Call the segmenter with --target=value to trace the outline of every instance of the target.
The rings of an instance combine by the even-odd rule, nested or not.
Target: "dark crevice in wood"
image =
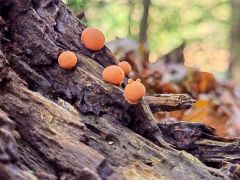
[[[27,142],[22,139],[21,138],[18,142],[20,158],[18,163],[19,167],[25,170],[27,170],[38,169],[38,172],[42,172],[56,176],[57,176],[58,172],[57,166],[52,162],[48,161],[41,152],[40,152],[28,142]],[[28,157],[27,159],[25,158]],[[26,168],[27,166],[27,169]]]

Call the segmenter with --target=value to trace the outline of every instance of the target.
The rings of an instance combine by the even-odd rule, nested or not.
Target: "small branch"
[[[182,110],[186,110],[192,107],[193,103],[197,102],[195,101],[197,100],[192,99],[192,97],[186,94],[157,94],[153,96],[146,96],[145,98],[147,102],[148,102],[153,113],[155,113],[161,111],[169,111]]]

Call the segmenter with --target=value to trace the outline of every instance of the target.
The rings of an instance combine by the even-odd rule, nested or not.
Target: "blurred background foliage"
[[[183,43],[187,43],[184,51],[185,65],[189,67],[196,67],[203,71],[207,71],[215,74],[220,78],[226,77],[229,67],[229,61],[231,52],[229,52],[230,42],[230,36],[232,7],[230,0],[150,0],[65,0],[71,9],[86,25],[96,27],[102,30],[106,36],[107,41],[113,40],[117,38],[131,38],[137,42],[140,40],[139,33],[141,28],[141,22],[144,11],[144,2],[149,1],[150,3],[147,15],[148,19],[147,40],[146,44],[150,50],[150,54],[149,58],[150,62],[154,62],[161,56],[180,46]]]

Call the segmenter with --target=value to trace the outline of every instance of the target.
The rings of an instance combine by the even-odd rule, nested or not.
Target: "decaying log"
[[[237,158],[229,155],[233,152],[237,155],[239,153],[238,140],[228,141],[215,136],[212,131],[206,131],[207,127],[197,124],[176,123],[170,124],[157,124],[150,109],[173,110],[181,108],[188,108],[194,101],[186,95],[158,95],[158,97],[146,97],[136,105],[131,105],[126,102],[123,96],[124,83],[120,88],[104,82],[101,77],[102,69],[111,64],[116,64],[117,61],[106,47],[97,52],[88,51],[82,44],[79,38],[84,27],[69,11],[60,0],[14,0],[6,1],[0,0],[0,43],[0,108],[4,113],[4,117],[9,117],[16,125],[16,133],[10,128],[11,138],[14,133],[17,140],[19,153],[14,151],[13,156],[9,156],[9,149],[2,154],[16,159],[2,166],[0,160],[0,172],[10,166],[12,171],[5,171],[6,179],[17,179],[16,173],[22,175],[21,179],[30,179],[36,176],[40,179],[156,179],[228,179],[238,177],[239,171]],[[59,68],[57,64],[57,56],[64,50],[71,50],[78,56],[78,64],[75,69],[68,71]],[[216,157],[215,151],[211,151],[211,146],[205,141],[210,141],[222,150],[221,157]],[[7,149],[9,145],[4,142],[1,148]],[[227,161],[228,167],[219,163]],[[229,151],[225,152],[223,147],[228,147]],[[3,121],[0,117],[0,129]],[[11,142],[16,143],[12,137]],[[33,173],[32,177],[29,172]]]
[[[24,170],[33,170],[37,174],[44,174],[52,177],[61,178],[66,177],[71,178],[76,177],[86,179],[96,179],[100,178],[105,179],[125,178],[130,179],[138,176],[146,177],[150,176],[156,179],[163,177],[172,179],[180,177],[184,180],[185,174],[188,170],[190,175],[199,179],[205,178],[210,179],[214,177],[211,173],[211,169],[203,168],[203,164],[195,158],[190,156],[183,152],[169,151],[155,145],[147,140],[121,125],[113,116],[105,115],[101,117],[91,116],[83,116],[67,103],[63,101],[58,102],[59,104],[54,103],[43,97],[39,93],[35,93],[27,89],[23,86],[14,82],[10,82],[1,90],[0,104],[3,109],[8,109],[11,116],[16,117],[15,121],[18,125],[17,130],[21,136],[18,142],[21,156],[19,163]],[[221,177],[226,177],[223,173],[218,172]]]
[[[15,131],[14,130],[15,125],[13,121],[9,118],[5,112],[0,109],[0,179],[17,179],[22,180],[27,179],[32,177],[32,175],[26,171],[24,171],[18,168],[15,164],[18,158],[18,153],[17,144],[14,135]]]
[[[186,110],[192,107],[193,103],[195,103],[195,100],[187,94],[156,94],[158,95],[150,96],[146,96],[145,98],[149,105],[153,113],[155,113],[161,111],[169,111],[182,110]]]
[[[81,113],[86,114],[92,113],[97,116],[104,114],[111,114],[126,126],[136,131],[160,145],[167,147],[169,146],[162,138],[161,132],[155,122],[152,114],[146,102],[139,103],[138,105],[129,105],[123,96],[123,92],[122,88],[113,86],[104,82],[102,79],[101,74],[104,66],[117,63],[109,50],[105,48],[97,52],[90,51],[84,47],[80,40],[80,35],[84,27],[77,19],[73,17],[65,7],[62,2],[56,1],[32,1],[26,0],[24,1],[15,1],[11,7],[12,7],[8,14],[8,19],[7,34],[11,43],[3,43],[3,48],[8,57],[9,62],[16,73],[28,83],[28,87],[32,90],[40,92],[53,100],[57,98],[61,98],[74,105]],[[57,62],[57,58],[60,52],[67,49],[75,52],[79,60],[78,65],[73,71],[65,71],[58,67]],[[23,15],[22,11],[26,12]],[[91,57],[92,59],[86,57]]]
[[[228,139],[216,136],[214,129],[202,124],[197,123],[181,122],[174,122],[176,123],[170,122],[172,123],[163,123],[159,124],[160,129],[162,129],[164,139],[174,145],[178,149],[185,150],[193,155],[209,166],[212,167],[221,169],[233,179],[240,179],[240,165],[239,167],[240,159],[240,140],[234,139]]]

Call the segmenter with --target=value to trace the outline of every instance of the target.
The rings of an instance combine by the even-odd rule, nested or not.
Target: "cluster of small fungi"
[[[132,69],[131,65],[126,61],[122,61],[117,65],[112,65],[105,68],[102,73],[103,80],[109,83],[119,86],[121,85],[124,79],[124,77],[129,75]],[[105,42],[105,38],[102,32],[95,28],[89,27],[84,29],[81,35],[81,40],[84,46],[88,49],[92,51],[96,51],[101,50],[104,46]],[[146,90],[140,79],[135,80],[129,79],[127,85],[124,90],[124,96],[128,103],[133,104],[137,104],[141,98],[145,95],[146,91]],[[68,70],[73,69],[77,64],[77,57],[73,52],[69,51],[64,51],[59,55],[58,59],[58,63],[61,68]]]

